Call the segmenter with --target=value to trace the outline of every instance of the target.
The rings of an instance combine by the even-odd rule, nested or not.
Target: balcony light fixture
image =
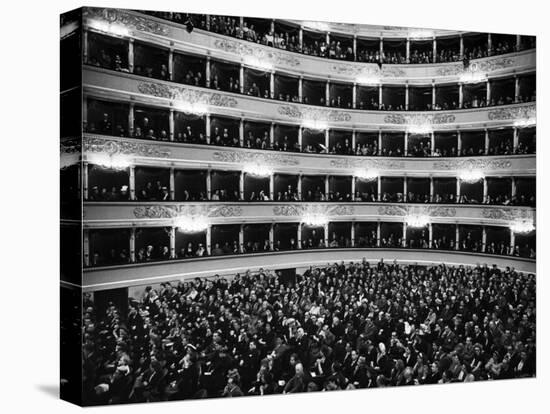
[[[528,127],[536,125],[536,118],[532,117],[525,119],[517,120],[514,122],[514,126],[519,128]]]
[[[129,158],[121,155],[111,154],[113,155],[101,154],[90,157],[89,162],[100,166],[104,168],[118,170],[123,170],[127,168],[132,164]]]
[[[116,36],[120,36],[122,37],[127,36],[131,33],[127,28],[119,24],[110,23],[102,21],[97,20],[89,20],[88,25],[93,28],[102,32],[108,33]]]
[[[178,216],[174,221],[174,226],[178,228],[178,230],[184,233],[195,233],[204,231],[208,228],[209,224],[207,218],[203,216]]]
[[[380,78],[372,76],[373,77],[365,76],[361,76],[357,78],[356,79],[356,83],[362,85],[378,85],[380,82]]]
[[[307,27],[311,29],[319,31],[326,32],[330,31],[330,25],[324,22],[314,21],[308,21],[303,23],[303,26]]]
[[[510,224],[509,228],[515,233],[520,233],[524,234],[529,233],[535,230],[535,226],[534,225],[531,221],[523,220],[521,221],[516,221]]]
[[[355,172],[355,177],[362,180],[367,181],[372,181],[376,180],[379,176],[379,172],[374,170],[360,169],[356,171]]]
[[[326,130],[328,127],[328,123],[326,122],[313,119],[309,119],[308,121],[307,119],[302,121],[302,127],[307,129],[320,130]]]
[[[432,39],[434,36],[434,32],[430,30],[422,29],[414,29],[409,32],[409,38],[413,40],[424,39]]]
[[[429,124],[418,124],[416,125],[409,125],[407,128],[407,132],[410,134],[429,134],[433,132],[433,127]]]
[[[465,83],[476,83],[480,82],[488,80],[487,79],[487,74],[483,72],[479,71],[466,71],[460,75],[460,82]]]
[[[306,213],[302,218],[302,223],[308,226],[323,226],[327,224],[329,220],[327,216],[323,214],[317,213]]]
[[[243,58],[243,63],[248,66],[249,66],[266,71],[270,71],[274,69],[273,64],[272,64],[267,61],[254,56],[247,56]]]
[[[409,215],[411,216],[407,216],[406,221],[407,226],[415,228],[419,228],[424,227],[430,223],[430,219],[429,216],[425,215]]]
[[[273,174],[273,170],[269,167],[265,165],[259,164],[246,164],[245,166],[244,164],[243,172],[260,177],[268,177],[272,175]]]
[[[201,103],[193,103],[186,101],[178,101],[174,103],[174,108],[178,111],[188,114],[200,115],[204,115],[208,113],[208,105]]]
[[[474,183],[479,181],[483,179],[484,175],[481,171],[477,170],[466,170],[461,172],[460,171],[459,178],[460,180],[468,183]]]

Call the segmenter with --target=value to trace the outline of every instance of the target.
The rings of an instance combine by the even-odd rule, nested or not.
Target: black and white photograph
[[[544,154],[548,149],[546,124],[550,33],[545,5],[531,0],[488,0],[356,2],[352,0],[256,1],[97,0],[91,3],[63,0],[53,3],[18,2],[6,5],[3,33],[3,203],[2,271],[1,412],[58,413],[90,412],[264,414],[369,412],[382,413],[544,413],[548,384],[549,283],[545,277],[545,201],[550,200]]]
[[[61,242],[63,249],[61,281],[62,346],[72,351],[61,363],[61,398],[86,406],[474,382],[536,377],[536,37],[529,35],[142,10],[86,7],[61,15]]]

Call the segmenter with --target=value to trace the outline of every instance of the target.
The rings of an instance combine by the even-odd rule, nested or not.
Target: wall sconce
[[[379,176],[379,172],[374,170],[370,170],[362,169],[361,170],[357,170],[355,173],[355,177],[362,180],[367,181],[372,181],[376,180]]]
[[[273,174],[273,170],[267,166],[266,165],[256,164],[246,164],[243,169],[243,172],[260,177],[267,177],[272,175]]]
[[[429,216],[423,215],[410,215],[412,216],[407,216],[406,221],[407,226],[415,228],[419,228],[427,226],[430,222],[430,220]]]
[[[522,220],[524,221],[516,221],[510,224],[509,228],[515,233],[517,233],[524,234],[529,233],[535,230],[535,228],[534,224],[530,221]]]
[[[184,233],[194,233],[201,232],[207,230],[209,223],[206,217],[202,216],[178,216],[174,221],[174,226],[178,228],[178,230]]]
[[[314,213],[306,213],[302,218],[302,223],[308,226],[322,226],[327,225],[329,221],[327,216],[322,214]]]
[[[111,154],[113,155],[108,155],[95,155],[90,157],[89,162],[95,164],[104,168],[118,170],[123,170],[131,166],[131,162],[130,158],[121,155]]]

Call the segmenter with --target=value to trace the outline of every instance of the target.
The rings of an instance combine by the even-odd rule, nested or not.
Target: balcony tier
[[[144,78],[139,76],[92,67],[85,67],[83,74],[84,95],[99,98],[157,106],[177,110],[178,105],[200,104],[206,106],[209,113],[256,121],[276,122],[300,125],[305,122],[314,122],[321,128],[334,128],[368,130],[405,130],[416,127],[427,127],[438,131],[474,128],[492,128],[502,126],[512,126],[519,123],[532,123],[536,117],[536,103],[526,103],[469,109],[425,112],[348,110],[283,102],[203,88]]]
[[[304,77],[338,81],[353,82],[367,78],[377,78],[384,84],[424,84],[458,82],[464,75],[481,73],[493,77],[509,74],[519,74],[535,70],[536,64],[535,50],[514,53],[473,60],[466,71],[462,62],[425,64],[386,64],[379,68],[377,64],[340,61],[300,54],[229,37],[197,29],[190,33],[185,30],[185,26],[131,11],[112,9],[87,9],[84,21],[84,27],[89,29],[143,41],[169,49],[220,59],[266,70],[273,70]],[[377,38],[387,32],[394,33],[394,37],[403,36],[409,29],[399,28],[403,30],[375,30]]]
[[[269,166],[274,172],[298,174],[351,175],[358,169],[375,170],[382,176],[408,176],[458,177],[463,170],[474,170],[482,172],[486,176],[533,176],[536,172],[536,155],[465,157],[444,158],[440,157],[423,158],[405,157],[396,158],[390,157],[376,157],[297,153],[263,150],[221,147],[179,143],[151,141],[129,138],[112,137],[93,134],[84,134],[83,143],[82,160],[92,162],[98,158],[114,155],[122,155],[129,158],[131,165],[175,167],[177,168],[218,169],[240,171],[246,163],[259,164]],[[78,156],[74,151],[75,142],[69,141],[62,144],[62,161],[68,165],[75,162]]]
[[[336,262],[360,261],[364,258],[369,261],[379,261],[381,258],[388,262],[428,264],[440,264],[474,266],[480,264],[496,265],[500,268],[513,267],[518,271],[532,273],[536,272],[535,260],[453,251],[395,249],[373,249],[351,248],[349,249],[325,249],[284,252],[275,252],[201,258],[152,263],[147,263],[84,269],[82,287],[84,291],[92,291],[165,282],[200,277],[211,277],[215,275],[234,275],[248,270],[294,268],[302,269],[311,265],[320,266]]]
[[[405,222],[408,216],[428,216],[431,223],[464,224],[507,226],[519,220],[535,221],[535,209],[531,207],[439,204],[377,203],[332,203],[320,202],[316,203],[298,202],[250,202],[244,203],[211,202],[84,202],[84,228],[144,227],[173,226],[177,217],[188,215],[199,215],[208,217],[210,224],[251,223],[267,223],[300,222],[304,214],[321,214],[333,222],[339,221],[356,222],[364,221]]]

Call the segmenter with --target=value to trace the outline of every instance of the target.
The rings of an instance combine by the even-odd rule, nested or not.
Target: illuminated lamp
[[[316,213],[306,213],[302,218],[301,222],[308,226],[323,226],[327,224],[329,220],[327,216],[322,214]]]
[[[529,233],[535,230],[535,226],[534,225],[531,221],[523,220],[521,221],[516,221],[510,224],[509,228],[515,233],[520,233],[524,234]]]
[[[409,215],[411,216],[407,216],[406,221],[407,226],[415,228],[419,228],[424,227],[430,223],[430,221],[429,216],[423,215]]]
[[[273,174],[273,170],[267,166],[266,165],[256,164],[246,164],[243,169],[243,172],[253,175],[261,177],[267,177],[272,175]]]
[[[432,39],[434,36],[434,32],[430,30],[422,29],[414,29],[409,32],[409,38],[414,40],[421,39]]]
[[[113,154],[111,155],[95,155],[88,160],[92,163],[107,169],[123,170],[130,167],[131,163],[130,158],[120,155]]]
[[[483,179],[484,178],[484,174],[480,171],[476,170],[465,170],[467,171],[462,171],[459,175],[459,179],[462,181],[469,183],[474,183],[479,181]]]
[[[487,77],[486,73],[479,71],[467,71],[460,75],[460,82],[465,83],[475,83],[488,80],[487,79]]]
[[[380,83],[380,79],[376,77],[373,77],[364,76],[356,78],[356,83],[362,85],[377,85]]]
[[[313,119],[309,120],[303,120],[302,123],[302,127],[304,128],[316,130],[326,130],[328,127],[328,123],[326,122]]]
[[[355,172],[355,177],[362,180],[367,181],[372,181],[376,180],[379,176],[379,175],[378,171],[373,170],[361,169],[356,171]]]
[[[254,67],[265,71],[269,71],[273,70],[273,64],[272,64],[267,61],[254,56],[247,56],[243,58],[243,63],[248,66]]]
[[[208,113],[208,105],[201,103],[194,103],[186,101],[178,101],[174,103],[174,108],[178,111],[188,114],[200,115],[204,115]]]
[[[521,128],[524,127],[528,127],[536,125],[536,118],[532,118],[534,117],[525,119],[519,120],[517,120],[514,122],[514,126],[517,127]]]
[[[102,21],[96,20],[89,20],[89,26],[97,30],[117,36],[127,36],[130,34],[129,30],[125,27],[119,24],[110,23]]]
[[[408,126],[407,131],[408,133],[413,134],[429,134],[433,132],[433,127],[429,124],[420,124],[416,125],[412,125]]]
[[[207,230],[209,223],[206,217],[202,216],[178,216],[174,221],[174,226],[178,228],[178,230],[184,233],[194,233],[201,232]]]

